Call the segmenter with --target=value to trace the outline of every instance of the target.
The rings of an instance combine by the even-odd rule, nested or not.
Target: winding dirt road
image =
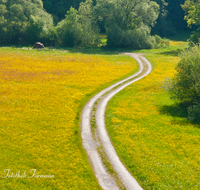
[[[108,102],[113,96],[126,87],[131,84],[141,79],[150,73],[152,69],[150,62],[141,54],[129,53],[124,54],[130,56],[138,62],[139,66],[139,71],[133,75],[125,79],[114,84],[97,94],[87,103],[82,111],[81,124],[82,133],[81,133],[83,145],[86,151],[94,172],[99,183],[103,190],[114,190],[120,189],[116,182],[116,178],[111,176],[104,165],[102,159],[98,150],[102,147],[104,152],[110,163],[124,187],[128,190],[142,190],[142,188],[131,174],[127,170],[121,162],[110,140],[106,130],[105,121],[105,112],[106,106]],[[95,130],[92,130],[91,123],[91,118],[95,116]]]

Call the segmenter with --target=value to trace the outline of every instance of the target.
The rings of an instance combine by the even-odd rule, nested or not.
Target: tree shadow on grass
[[[188,119],[188,114],[187,109],[188,105],[185,105],[181,103],[176,103],[172,105],[164,105],[161,107],[159,107],[159,113],[163,115],[169,115],[175,118],[174,119],[173,121],[172,119],[172,123],[175,124],[182,125],[186,125],[191,124],[198,128],[200,128],[200,122],[199,120],[195,120],[193,121]]]
[[[57,50],[66,50],[71,53],[76,53],[89,54],[93,54],[108,55],[121,54],[119,53],[131,52],[138,53],[142,50],[137,49],[121,47],[122,48],[118,47],[115,47],[111,48],[105,45],[98,47],[92,47],[86,46],[80,47],[82,46],[78,47],[56,47]]]
[[[102,46],[100,47],[76,47],[72,48],[68,47],[58,47],[55,49],[60,50],[65,50],[71,53],[75,53],[90,54],[108,55],[112,55],[119,54],[125,52],[132,52],[133,50],[134,49],[126,48],[110,48],[106,46]]]
[[[67,50],[71,53],[75,53],[90,54],[94,54],[107,55],[111,55],[127,52],[133,52],[134,50],[135,49],[127,48],[110,48],[106,46],[102,46],[100,47],[83,47],[67,48]],[[137,51],[136,49],[135,51]]]
[[[116,54],[116,52],[110,49],[105,46],[100,46],[102,47],[83,47],[67,48],[67,50],[71,53],[77,53],[88,54],[92,54],[107,55],[111,55]]]
[[[187,118],[187,107],[185,105],[178,103],[171,105],[163,105],[161,108],[160,106],[159,112],[160,110],[160,114],[169,115],[175,117]]]
[[[49,47],[47,45],[47,47],[39,49],[34,49],[30,46],[20,47],[22,46],[6,46],[1,48],[5,48],[4,49],[8,47],[11,48],[15,49],[30,50],[38,51],[43,52],[52,52],[57,51],[73,53],[91,54],[108,55],[113,55],[121,53],[121,52],[116,49],[112,49],[105,46],[97,47],[77,47],[61,47],[63,46]]]
[[[168,51],[160,53],[162,55],[175,56],[179,56],[180,54],[183,50],[181,49],[176,49],[174,50]]]

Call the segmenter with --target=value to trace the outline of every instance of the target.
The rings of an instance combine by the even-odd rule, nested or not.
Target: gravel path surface
[[[136,59],[140,67],[138,72],[131,76],[125,79],[114,84],[97,94],[87,103],[82,111],[81,123],[82,133],[81,133],[83,145],[86,151],[94,172],[99,183],[103,190],[111,190],[120,189],[117,183],[115,178],[110,175],[103,163],[100,155],[98,149],[102,146],[107,158],[108,158],[111,165],[117,174],[118,177],[122,183],[124,187],[128,190],[142,190],[142,188],[131,174],[129,173],[121,162],[109,138],[106,130],[105,121],[105,111],[107,103],[113,96],[126,87],[131,84],[141,79],[150,73],[152,69],[150,62],[140,54],[130,53],[126,53],[124,54],[130,56],[135,59]],[[93,110],[96,103],[97,105],[95,115],[95,120],[97,129],[93,134],[91,126],[91,120],[92,114],[94,115]]]

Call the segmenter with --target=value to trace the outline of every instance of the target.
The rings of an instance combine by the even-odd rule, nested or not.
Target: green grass
[[[174,72],[174,68],[180,59],[177,56],[177,48],[181,49],[185,47],[170,47],[165,50],[163,49],[155,50],[143,50],[139,52],[147,52],[146,57],[153,63],[154,68],[151,74],[140,81],[126,88],[110,100],[106,112],[106,123],[107,129],[116,150],[121,160],[145,190],[150,189],[158,189],[162,190],[169,189],[192,189],[196,190],[200,189],[200,147],[199,143],[200,137],[200,130],[199,123],[192,123],[186,119],[187,115],[186,109],[182,106],[170,99],[168,92],[164,90],[162,85],[167,77],[172,77]]]
[[[107,35],[103,33],[100,34],[101,46],[105,46],[107,42]]]
[[[87,48],[79,50],[74,48],[68,48],[60,50],[55,49],[39,50],[33,50],[26,47],[21,48],[5,47],[0,49],[0,108],[1,112],[0,119],[0,153],[0,189],[6,190],[11,189],[50,189],[100,189],[89,162],[85,151],[82,146],[80,123],[80,117],[81,111],[86,102],[94,95],[102,89],[117,81],[130,75],[138,70],[136,63],[129,57],[98,49]],[[39,175],[55,175],[54,179],[5,178],[1,178],[7,174],[3,171],[7,168],[15,175],[20,169],[21,175],[26,170],[28,176],[30,176],[30,169],[36,168]],[[122,72],[126,66],[128,70]]]
[[[0,51],[9,54],[11,58],[13,54],[19,54],[37,58],[52,56],[56,59],[63,56],[68,56],[75,55],[78,57],[84,55],[99,56],[106,60],[119,65],[124,61],[131,61],[131,58],[125,58],[125,56],[115,56],[115,52],[134,52],[145,53],[148,59],[152,62],[154,70],[150,76],[137,83],[127,88],[114,97],[109,103],[106,120],[109,132],[114,145],[121,159],[136,178],[144,189],[200,189],[199,178],[199,157],[199,149],[200,132],[199,123],[191,123],[185,119],[186,115],[186,110],[180,105],[171,100],[167,92],[162,89],[162,84],[166,77],[170,77],[173,70],[179,60],[178,55],[188,44],[182,43],[173,43],[169,46],[151,50],[142,50],[122,49],[118,48],[111,50],[104,47],[68,48],[37,50],[33,50],[27,47],[20,48],[16,47],[2,47]],[[30,94],[33,100],[27,104],[34,107],[41,106],[41,110],[50,111],[54,113],[58,111],[56,118],[52,113],[50,117],[43,117],[36,114],[36,118],[31,121],[25,121],[26,117],[16,112],[5,112],[14,121],[9,127],[12,131],[7,131],[14,139],[10,137],[5,142],[15,143],[7,149],[1,148],[1,176],[5,167],[12,167],[13,171],[34,168],[47,172],[43,174],[53,174],[51,168],[55,167],[59,170],[63,167],[62,162],[68,163],[75,157],[65,153],[69,147],[64,147],[69,142],[62,140],[57,148],[49,146],[46,150],[52,150],[60,154],[56,155],[47,151],[46,160],[46,164],[36,152],[23,152],[29,145],[25,140],[31,139],[27,134],[35,129],[42,129],[45,135],[36,134],[43,137],[39,142],[44,144],[48,141],[52,145],[55,139],[51,142],[48,135],[51,134],[54,138],[57,133],[53,128],[59,129],[58,124],[62,126],[64,120],[65,124],[70,121],[65,117],[64,110],[58,110],[45,106],[51,102],[61,103],[60,109],[63,109],[67,102],[66,90],[69,86],[71,90],[73,87],[79,92],[83,92],[80,98],[73,99],[75,105],[74,109],[73,126],[70,132],[70,144],[73,150],[78,150],[79,155],[74,158],[82,161],[75,166],[65,166],[61,173],[62,177],[51,180],[40,180],[36,181],[15,179],[9,179],[6,183],[1,180],[0,185],[1,189],[11,189],[15,186],[19,189],[63,189],[67,188],[76,189],[100,189],[89,165],[85,151],[82,147],[79,124],[81,111],[85,103],[95,94],[113,83],[130,75],[135,72],[138,68],[116,79],[96,87],[85,93],[85,87],[77,86],[72,84],[68,86],[63,84],[55,85],[50,84],[46,86],[42,80],[36,87],[34,83],[30,86],[36,92],[40,85],[44,88],[41,92],[40,105],[35,100],[35,94]],[[10,97],[9,101],[16,107],[21,104],[20,95],[25,96],[28,91],[19,91],[24,88],[20,88],[16,91],[18,94],[17,99]],[[12,81],[6,88],[13,90],[12,85],[17,85],[21,82]],[[54,91],[57,85],[57,93],[65,98],[60,102]],[[18,126],[26,125],[30,128],[23,131]],[[38,146],[39,153],[43,156],[46,149],[42,149]],[[1,85],[2,92],[1,96],[5,96],[5,88]],[[80,171],[75,169],[79,167],[84,162],[84,167]],[[71,176],[73,180],[66,179],[66,175]],[[19,140],[15,134],[20,134],[21,143]],[[67,136],[61,127],[62,135]],[[24,87],[28,87],[26,83],[21,83]],[[2,139],[8,137],[2,133]],[[51,99],[49,97],[47,92],[51,92]],[[51,123],[52,117],[57,120]],[[4,147],[9,145],[2,142]],[[81,184],[88,184],[82,188]],[[70,167],[70,171],[65,169]],[[103,38],[105,44],[105,35]],[[160,66],[164,67],[163,71]],[[26,97],[23,100],[25,103]],[[66,156],[64,159],[62,155]],[[60,158],[63,159],[61,163]]]

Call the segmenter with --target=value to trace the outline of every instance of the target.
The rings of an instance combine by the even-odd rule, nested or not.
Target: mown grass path
[[[90,100],[85,106],[82,112],[82,122],[81,120],[82,133],[83,145],[86,150],[94,171],[99,183],[103,189],[119,189],[116,180],[112,177],[110,175],[104,165],[98,150],[102,146],[107,158],[108,158],[111,165],[117,174],[118,177],[126,188],[132,190],[136,189],[137,190],[142,189],[135,179],[131,175],[126,169],[120,161],[110,140],[107,134],[105,127],[105,120],[104,116],[107,103],[113,96],[126,87],[131,84],[141,79],[150,73],[152,69],[151,63],[140,54],[126,53],[126,55],[130,56],[138,61],[140,68],[138,72],[131,76],[123,80],[112,85],[99,93]],[[91,117],[96,103],[97,105],[96,114],[95,121],[97,129],[93,134],[91,122]],[[98,104],[97,103],[100,100]]]

